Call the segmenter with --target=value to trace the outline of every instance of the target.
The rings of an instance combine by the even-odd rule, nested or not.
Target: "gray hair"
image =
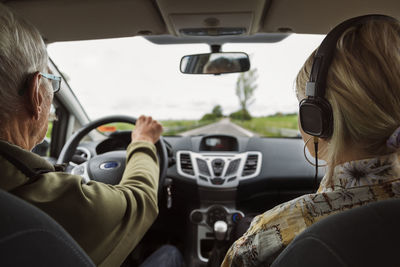
[[[24,86],[29,75],[37,71],[44,71],[48,63],[48,57],[45,44],[38,30],[31,24],[13,14],[6,6],[0,3],[0,120],[5,120],[12,114],[20,111],[23,103],[21,96],[18,95],[18,91]]]

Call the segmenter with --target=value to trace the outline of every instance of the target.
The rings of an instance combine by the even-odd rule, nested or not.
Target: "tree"
[[[248,113],[248,107],[252,104],[253,104],[255,100],[253,97],[254,92],[257,88],[258,85],[256,83],[257,77],[258,79],[257,69],[252,69],[252,70],[240,74],[237,81],[236,86],[236,95],[237,95],[239,99],[240,109],[243,113],[243,117],[245,117],[244,113]]]
[[[219,118],[223,117],[222,108],[220,105],[216,105],[212,110],[212,112],[211,113],[215,115],[218,119]]]
[[[220,105],[215,105],[211,112],[212,113],[208,113],[204,115],[201,119],[201,121],[211,121],[216,120],[223,117],[222,108]]]
[[[247,120],[251,120],[252,118],[250,114],[249,114],[247,110],[240,110],[235,112],[234,112],[229,115],[230,118],[234,120],[240,120],[242,121]]]

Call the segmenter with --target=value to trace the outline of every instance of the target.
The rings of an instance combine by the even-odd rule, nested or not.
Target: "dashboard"
[[[226,135],[207,135],[205,136],[170,136],[164,137],[168,150],[170,164],[168,169],[167,176],[175,181],[193,184],[200,188],[219,189],[237,188],[242,189],[250,188],[253,192],[266,192],[274,190],[313,190],[314,168],[305,161],[303,152],[304,144],[300,138],[272,138],[250,137],[238,137]],[[101,142],[85,142],[80,144],[77,151],[77,156],[86,159],[115,150],[125,150],[130,142],[130,132],[114,132]],[[325,173],[322,168],[319,172],[320,179]]]
[[[302,190],[307,191],[313,189],[314,168],[304,160],[304,142],[299,138],[272,138],[250,137],[237,137],[221,135],[211,135],[207,136],[179,137],[164,137],[170,145],[176,164],[168,168],[168,176],[180,181],[192,182],[202,188],[222,189],[233,188],[242,189],[249,188],[254,192],[266,192],[276,190]],[[319,172],[320,179],[325,173],[322,168]]]

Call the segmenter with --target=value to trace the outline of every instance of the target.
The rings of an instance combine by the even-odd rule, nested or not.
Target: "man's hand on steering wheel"
[[[137,141],[146,141],[150,142],[154,144],[158,141],[163,130],[162,126],[161,125],[158,121],[152,119],[152,117],[148,116],[141,115],[137,120],[135,129],[132,132],[132,142]]]
[[[160,168],[159,177],[158,200],[162,199],[164,181],[168,167],[168,158],[167,149],[161,135],[163,129],[161,125],[150,117],[142,116],[138,119],[128,116],[118,115],[97,119],[85,125],[71,136],[64,146],[57,161],[58,164],[69,163],[71,160],[81,140],[91,131],[102,125],[115,122],[123,122],[137,125],[131,135],[133,141],[147,141],[155,144]],[[126,151],[116,150],[101,154],[97,154],[84,163],[75,167],[70,173],[82,175],[87,178],[86,181],[93,180],[116,186],[121,180],[126,162]],[[115,162],[118,167],[110,169],[101,169],[102,163]]]

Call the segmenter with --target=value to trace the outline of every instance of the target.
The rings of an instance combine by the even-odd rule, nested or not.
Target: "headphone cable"
[[[316,193],[318,189],[318,137],[314,137],[314,141],[315,157],[315,172],[314,185],[314,189]]]

